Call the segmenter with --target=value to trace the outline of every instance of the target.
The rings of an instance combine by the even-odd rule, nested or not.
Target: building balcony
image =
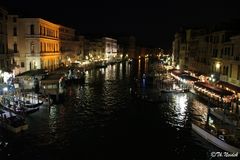
[[[44,35],[37,34],[31,35],[33,34],[25,34],[25,36],[28,40],[29,39],[42,38],[55,40],[59,40],[59,38],[57,37],[48,36]]]
[[[40,54],[38,53],[28,53],[27,52],[26,57],[40,57]]]
[[[60,55],[60,53],[58,52],[41,52],[39,56],[51,56]]]

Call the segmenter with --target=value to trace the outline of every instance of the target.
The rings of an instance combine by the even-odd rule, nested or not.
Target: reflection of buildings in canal
[[[55,133],[56,131],[57,125],[56,127],[57,121],[57,106],[51,106],[49,110],[49,128],[51,132],[51,133]]]
[[[146,74],[148,71],[148,66],[149,58],[145,58],[144,65],[144,70]]]
[[[139,59],[138,62],[138,78],[142,77],[141,76],[141,59]]]
[[[111,65],[106,68],[105,76],[105,80],[116,80],[116,65]]]
[[[123,69],[123,64],[121,62],[119,65],[119,78],[122,79],[123,75],[123,71],[122,73]]]

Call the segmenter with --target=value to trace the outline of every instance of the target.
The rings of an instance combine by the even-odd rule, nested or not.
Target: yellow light
[[[216,68],[219,69],[220,67],[220,63],[216,63]]]
[[[180,68],[179,64],[178,66],[177,64],[176,69],[178,69],[179,71]]]

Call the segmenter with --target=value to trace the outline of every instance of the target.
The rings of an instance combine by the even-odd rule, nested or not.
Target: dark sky
[[[130,0],[124,0],[118,1],[114,0],[96,1],[89,0],[85,1],[81,0],[67,0],[63,1],[47,0],[1,0],[1,3],[6,6],[11,13],[20,13],[26,17],[40,17],[50,21],[72,27],[79,31],[80,34],[85,35],[127,36],[134,35],[137,39],[137,43],[147,46],[160,47],[166,49],[172,48],[171,46],[174,34],[181,26],[194,25],[206,25],[240,18],[238,6],[234,1],[229,0],[223,1],[225,0],[194,0],[190,1],[176,0],[158,1],[144,0],[144,2],[133,2]]]

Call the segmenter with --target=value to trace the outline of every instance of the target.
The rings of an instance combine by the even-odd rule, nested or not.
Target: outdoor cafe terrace
[[[177,70],[173,70],[171,73],[172,76],[176,79],[181,81],[185,83],[188,83],[193,84],[195,82],[199,81],[199,79],[189,75],[188,73]]]
[[[204,94],[216,100],[226,102],[224,103],[228,103],[230,102],[234,99],[236,98],[234,94],[234,93],[231,92],[226,90],[213,85],[208,83],[202,82],[195,82],[194,85],[194,89],[199,92]]]

